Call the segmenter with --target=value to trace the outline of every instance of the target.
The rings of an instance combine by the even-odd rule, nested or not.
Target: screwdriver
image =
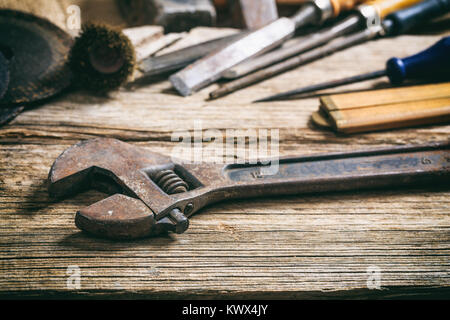
[[[394,57],[387,61],[385,69],[337,80],[326,82],[297,89],[274,95],[255,101],[260,102],[279,100],[295,95],[336,87],[343,85],[364,81],[381,77],[387,76],[392,85],[398,85],[409,79],[437,78],[444,75],[448,79],[450,79],[450,36],[443,38],[429,48],[414,55],[402,59]]]

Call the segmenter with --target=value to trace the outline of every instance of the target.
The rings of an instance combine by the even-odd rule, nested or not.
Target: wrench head
[[[122,239],[143,237],[154,233],[155,220],[153,212],[140,200],[120,194],[115,194],[107,198],[91,205],[78,211],[76,215],[75,222],[78,228],[93,234],[108,238],[113,238]]]
[[[49,173],[49,194],[56,197],[65,197],[93,187],[104,187],[108,184],[117,184],[113,187],[121,187],[126,189],[130,187],[129,179],[133,179],[133,175],[140,174],[144,174],[141,169],[156,167],[171,167],[173,164],[170,158],[123,142],[115,139],[103,138],[98,138],[79,142],[66,150],[57,158],[53,164]],[[124,190],[122,191],[132,193],[137,190]]]
[[[133,239],[159,235],[169,232],[182,233],[187,229],[188,225],[180,232],[179,226],[167,217],[156,221],[155,216],[151,210],[140,200],[120,194],[115,194],[107,198],[91,205],[78,211],[75,218],[75,223],[78,228],[92,234],[106,238],[117,239]]]
[[[80,142],[63,152],[55,161],[49,173],[49,192],[52,197],[65,197],[89,189],[97,189],[107,193],[111,196],[88,207],[78,211],[75,219],[76,225],[83,230],[103,237],[114,238],[138,238],[171,231],[180,233],[187,229],[188,223],[179,217],[179,224],[170,219],[171,215],[157,219],[155,213],[159,213],[161,208],[170,208],[175,201],[154,183],[148,173],[173,168],[174,164],[170,158],[114,139],[99,138]]]

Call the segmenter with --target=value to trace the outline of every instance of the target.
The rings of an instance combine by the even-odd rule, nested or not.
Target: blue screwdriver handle
[[[434,79],[441,78],[443,75],[450,79],[450,36],[443,38],[432,46],[427,49],[412,56],[403,59],[397,58],[392,58],[387,61],[386,68],[386,74],[392,84],[400,84],[407,79],[414,79],[427,78]]]
[[[450,11],[450,0],[425,0],[413,6],[395,12],[388,15],[383,22],[387,37],[388,36],[394,36],[405,33],[413,28],[426,23],[434,18],[445,14]]]

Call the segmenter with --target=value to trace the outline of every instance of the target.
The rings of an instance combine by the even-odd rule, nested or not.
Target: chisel
[[[358,30],[359,28],[364,30],[347,36],[338,38],[323,46],[312,50],[251,74],[242,78],[227,83],[218,89],[210,93],[210,99],[215,99],[233,92],[291,69],[326,56],[337,51],[371,39],[383,32],[380,19],[393,12],[401,8],[408,7],[420,1],[390,0],[379,0],[364,4],[359,6],[356,12],[340,23],[329,29],[338,28],[342,26],[341,30],[350,30],[356,26]],[[378,24],[373,22],[378,20]]]
[[[205,56],[215,50],[219,49],[229,43],[246,35],[249,31],[241,31],[241,32],[220,38],[207,41],[171,52],[160,56],[151,56],[142,60],[137,68],[144,74],[140,77],[149,77],[171,72],[177,71],[185,67],[191,63]]]
[[[450,77],[450,37],[445,37],[429,48],[412,56],[401,59],[399,58],[392,58],[387,61],[385,69],[342,79],[323,83],[289,91],[284,93],[273,95],[254,102],[263,102],[268,101],[281,100],[294,95],[336,87],[343,85],[377,78],[387,76],[392,85],[397,85],[402,83],[408,79],[422,79],[420,78],[434,79],[445,76],[448,80]]]
[[[319,24],[325,20],[337,15],[344,10],[350,9],[360,0],[311,0],[304,4],[298,12],[291,18],[280,18],[264,27],[256,30],[246,36],[207,56],[201,59],[170,77],[170,81],[177,91],[183,96],[187,96],[213,82],[221,78],[225,71],[239,63],[273,48],[279,45],[294,35],[295,30],[300,27],[310,24]],[[410,2],[415,0],[407,0]]]

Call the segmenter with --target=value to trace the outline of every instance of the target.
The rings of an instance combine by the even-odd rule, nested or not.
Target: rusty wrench
[[[183,164],[179,161],[115,139],[98,138],[81,142],[64,151],[55,161],[49,173],[49,192],[52,196],[63,197],[88,189],[97,189],[112,195],[77,212],[75,222],[80,229],[99,236],[118,239],[146,237],[167,232],[183,233],[189,226],[188,217],[210,203],[226,199],[273,195],[278,195],[399,186],[450,182],[450,142],[445,142],[416,146],[403,146],[376,150],[345,153],[338,153],[279,159],[278,170],[272,174],[264,173],[267,164],[236,164],[222,165],[210,163],[196,164]]]

